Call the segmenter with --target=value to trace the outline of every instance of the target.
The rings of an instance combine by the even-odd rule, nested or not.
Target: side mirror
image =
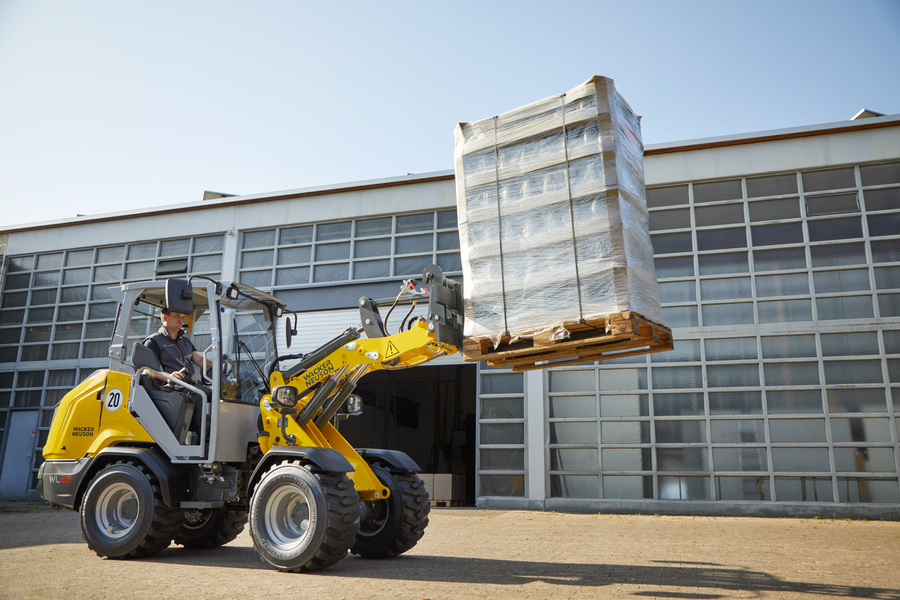
[[[192,314],[194,308],[192,290],[187,280],[181,279],[167,279],[165,289],[165,298],[166,308],[171,311],[181,313],[187,315]]]
[[[291,323],[290,317],[286,315],[286,326],[285,331],[286,343],[286,347],[290,348],[292,341],[293,336],[297,335],[297,317],[296,313],[291,312],[294,318],[293,321],[293,326]]]

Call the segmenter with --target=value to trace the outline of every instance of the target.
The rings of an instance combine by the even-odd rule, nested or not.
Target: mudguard
[[[255,468],[250,479],[251,489],[267,469],[274,463],[282,459],[299,458],[307,460],[323,471],[335,473],[346,473],[353,472],[354,468],[346,458],[338,451],[330,448],[295,446],[274,446],[265,454],[263,458]]]
[[[392,468],[408,471],[417,472],[421,471],[420,467],[406,454],[400,451],[384,449],[357,449],[357,452],[369,463],[378,460],[388,463]]]

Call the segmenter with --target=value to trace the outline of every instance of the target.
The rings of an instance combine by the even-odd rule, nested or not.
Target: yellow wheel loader
[[[119,307],[109,354],[110,368],[94,372],[63,398],[54,415],[38,479],[38,492],[56,508],[79,511],[84,540],[100,557],[135,558],[156,554],[174,542],[190,549],[223,546],[241,533],[249,520],[252,540],[263,561],[281,571],[309,571],[327,568],[350,552],[374,559],[395,556],[412,548],[424,534],[429,512],[428,496],[414,461],[402,452],[382,449],[355,449],[337,432],[336,421],[361,412],[361,400],[351,392],[368,371],[411,367],[457,351],[462,339],[461,291],[458,282],[445,278],[438,266],[425,268],[420,288],[406,280],[396,298],[376,300],[364,296],[359,302],[360,323],[309,354],[278,356],[275,323],[284,317],[287,348],[296,332],[297,318],[279,299],[239,283],[224,284],[203,277],[125,284],[111,289]],[[186,314],[188,323],[204,322],[203,364],[193,381],[179,380],[163,372],[156,354],[142,343],[146,321],[165,309]],[[378,307],[412,304],[397,333],[388,336]],[[416,303],[427,303],[426,316],[411,317]]]

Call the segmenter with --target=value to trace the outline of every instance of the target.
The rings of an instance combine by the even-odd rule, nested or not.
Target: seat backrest
[[[138,342],[135,342],[132,349],[131,357],[133,366],[136,372],[142,368],[146,367],[156,371],[162,371],[159,359],[152,349]]]

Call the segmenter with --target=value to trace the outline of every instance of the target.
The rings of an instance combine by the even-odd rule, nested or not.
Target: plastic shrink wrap
[[[504,334],[515,340],[557,330],[553,335],[566,336],[562,323],[599,318],[624,311],[634,311],[657,323],[663,323],[649,231],[643,172],[643,150],[639,121],[610,78],[597,76],[564,94],[541,100],[496,117],[457,125],[455,147],[456,189],[464,284],[465,337],[490,339],[496,348]]]

